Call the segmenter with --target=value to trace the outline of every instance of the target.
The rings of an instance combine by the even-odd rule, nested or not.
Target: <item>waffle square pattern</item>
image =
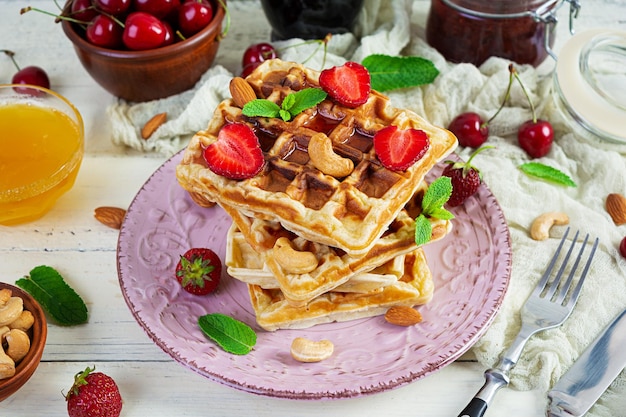
[[[251,218],[279,222],[284,228],[306,240],[339,249],[353,257],[363,256],[370,251],[418,190],[426,174],[456,148],[457,140],[450,132],[432,125],[413,112],[394,108],[386,96],[372,91],[366,103],[353,109],[340,105],[329,98],[299,114],[287,122],[277,117],[246,117],[233,99],[224,100],[217,108],[206,130],[198,132],[191,140],[176,171],[178,182],[202,205],[217,204]],[[262,171],[251,178],[236,181],[214,173],[203,158],[203,150],[216,140],[221,127],[234,122],[248,124],[259,139],[265,162]],[[319,73],[299,64],[275,60],[265,62],[246,78],[257,98],[267,99],[279,105],[288,94],[310,87],[319,87]],[[394,171],[383,167],[374,150],[373,137],[378,130],[391,125],[404,129],[420,129],[428,135],[429,147],[424,156],[405,171]],[[333,153],[352,161],[354,169],[346,175],[336,176],[325,173],[314,164],[308,152],[311,138],[321,132],[331,139]]]

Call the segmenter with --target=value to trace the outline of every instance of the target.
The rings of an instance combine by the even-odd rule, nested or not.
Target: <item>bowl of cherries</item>
[[[227,12],[224,0],[68,0],[60,17],[64,32],[71,42],[82,65],[94,80],[114,96],[133,102],[142,102],[167,97],[190,89],[211,66],[217,53],[222,35],[222,23]]]

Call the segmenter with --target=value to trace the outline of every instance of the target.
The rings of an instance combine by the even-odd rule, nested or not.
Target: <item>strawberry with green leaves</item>
[[[84,371],[77,373],[73,384],[66,396],[67,408],[69,417],[119,417],[122,407],[122,399],[118,387],[113,379],[109,376],[100,372],[92,372],[96,369],[87,367]]]
[[[450,177],[452,184],[452,194],[447,203],[448,206],[453,207],[459,206],[464,203],[467,199],[476,193],[482,182],[481,172],[471,164],[472,159],[479,153],[486,149],[493,148],[489,146],[485,146],[475,150],[471,155],[467,162],[459,161],[460,162],[446,161],[449,164],[443,169],[442,176]]]
[[[241,123],[231,123],[225,125],[219,132],[217,140],[208,146],[204,151],[203,156],[210,170],[219,175],[232,179],[239,180],[253,177],[261,171],[264,165],[264,156],[260,146],[259,140],[252,128],[245,124]]]
[[[205,295],[213,292],[220,282],[222,266],[220,259],[215,252],[207,248],[192,248],[182,255],[176,267],[175,277],[182,286],[184,290],[195,295]]]
[[[319,81],[321,87],[334,100],[340,104],[350,108],[355,108],[365,103],[369,97],[371,90],[371,79],[368,70],[362,65],[358,63],[349,61],[342,65],[323,70],[320,74]]]

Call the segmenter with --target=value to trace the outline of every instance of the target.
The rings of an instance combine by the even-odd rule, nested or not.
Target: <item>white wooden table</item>
[[[50,324],[47,344],[41,364],[31,380],[17,393],[0,404],[0,415],[6,417],[67,416],[63,392],[68,389],[76,372],[95,364],[97,369],[113,376],[119,384],[124,400],[123,416],[295,416],[341,415],[346,416],[456,416],[482,384],[484,368],[468,355],[428,377],[396,390],[356,399],[316,402],[275,399],[242,392],[208,380],[177,363],[152,342],[134,319],[121,294],[116,269],[116,248],[118,232],[100,224],[93,218],[93,209],[106,205],[127,207],[143,183],[163,161],[163,157],[142,154],[112,145],[105,108],[115,99],[93,82],[80,65],[69,42],[51,17],[36,13],[20,16],[19,9],[29,5],[50,10],[55,6],[51,0],[0,0],[0,47],[13,50],[21,65],[39,65],[49,73],[53,87],[76,104],[85,119],[86,133],[86,155],[75,187],[42,219],[26,225],[0,228],[0,281],[12,283],[38,265],[51,265],[71,279],[71,283],[87,302],[90,313],[89,324],[65,328]],[[233,27],[218,53],[217,62],[238,73],[242,52],[249,44],[269,39],[269,30],[257,1],[230,1]],[[546,401],[544,392],[520,392],[505,388],[498,395],[486,416],[530,417],[543,415]],[[622,0],[583,0],[583,9],[576,24],[579,29],[598,27],[626,28],[626,2]],[[15,71],[9,59],[0,58],[0,82],[8,82]],[[567,17],[563,16],[556,48],[567,38]],[[417,0],[416,8],[427,12],[430,3],[425,0]]]

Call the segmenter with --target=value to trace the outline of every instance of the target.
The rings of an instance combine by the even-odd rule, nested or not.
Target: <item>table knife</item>
[[[624,346],[626,342],[626,310],[624,310],[611,322],[583,353],[548,393],[548,400],[547,417],[581,417],[587,412],[626,365],[626,350]]]

